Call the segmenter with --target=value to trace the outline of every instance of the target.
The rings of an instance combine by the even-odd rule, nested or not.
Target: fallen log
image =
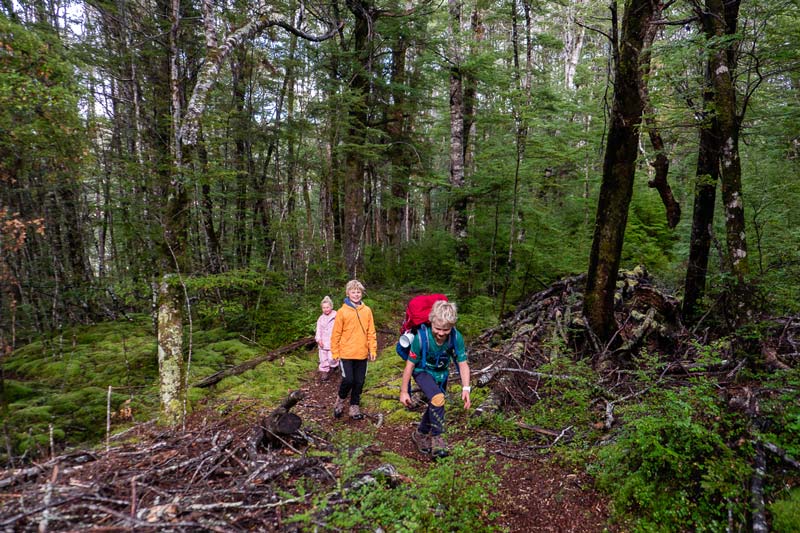
[[[254,368],[264,362],[271,361],[280,356],[298,349],[307,348],[316,344],[315,338],[311,335],[281,347],[266,354],[229,368],[219,371],[204,378],[193,385],[195,387],[204,388],[215,384],[227,377],[237,375]]]

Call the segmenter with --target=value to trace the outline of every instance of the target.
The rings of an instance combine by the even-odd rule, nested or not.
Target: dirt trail
[[[523,455],[520,444],[510,443],[480,431],[472,431],[468,433],[458,432],[450,437],[455,442],[468,438],[483,445],[487,451],[496,457],[495,469],[501,480],[493,509],[501,514],[495,525],[513,533],[550,532],[565,532],[582,533],[614,531],[606,526],[609,514],[606,499],[592,488],[592,480],[585,474],[568,470],[553,464],[541,455],[523,459],[514,458]],[[307,393],[306,399],[293,410],[307,422],[316,422],[324,431],[339,431],[346,427],[355,431],[366,430],[377,422],[377,413],[368,409],[364,411],[370,416],[360,421],[350,420],[346,415],[337,421],[332,415],[332,407],[340,381],[339,376],[333,376],[326,382],[319,382],[316,373],[309,377],[302,389]],[[377,445],[417,462],[420,467],[430,461],[417,451],[410,439],[413,426],[383,422],[377,436]]]

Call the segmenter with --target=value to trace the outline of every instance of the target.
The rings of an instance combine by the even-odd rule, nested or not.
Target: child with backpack
[[[344,303],[337,313],[331,338],[331,353],[334,360],[340,360],[342,378],[333,412],[335,419],[342,416],[349,395],[349,416],[356,421],[365,418],[359,407],[367,370],[367,361],[375,361],[377,354],[377,336],[371,309],[362,302],[365,287],[356,279],[348,282],[345,288],[346,296]]]
[[[432,306],[429,317],[430,327],[420,326],[411,344],[403,374],[399,401],[408,408],[411,404],[410,389],[410,381],[412,376],[427,398],[427,407],[417,428],[412,435],[412,439],[421,453],[430,454],[435,458],[445,457],[449,453],[443,437],[445,416],[445,396],[449,371],[449,363],[451,358],[455,361],[458,367],[461,382],[461,396],[465,409],[470,409],[470,372],[463,337],[455,328],[457,317],[456,304],[445,300],[437,300]]]
[[[330,371],[338,367],[339,362],[331,357],[331,339],[335,318],[337,313],[333,308],[333,302],[329,296],[325,296],[320,303],[322,313],[317,320],[315,334],[315,339],[318,345],[319,353],[319,362],[318,369],[321,382],[327,381],[330,376]]]

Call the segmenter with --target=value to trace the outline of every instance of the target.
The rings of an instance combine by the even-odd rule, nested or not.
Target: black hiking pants
[[[360,400],[366,376],[367,368],[367,359],[359,360],[341,359],[340,367],[342,374],[342,379],[339,388],[338,397],[345,400],[350,394],[350,405],[360,405]]]

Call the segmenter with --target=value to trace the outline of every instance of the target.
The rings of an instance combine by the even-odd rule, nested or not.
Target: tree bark
[[[350,277],[355,278],[360,270],[363,259],[363,244],[362,239],[366,218],[364,203],[364,192],[366,176],[366,164],[364,159],[363,148],[367,141],[367,113],[370,90],[369,77],[371,73],[371,28],[374,23],[373,7],[370,2],[359,0],[347,0],[347,6],[355,18],[353,33],[353,54],[356,59],[353,65],[354,70],[350,84],[352,96],[348,111],[348,120],[346,142],[348,146],[344,158],[343,240],[345,266]]]
[[[636,167],[639,128],[642,118],[643,104],[639,88],[643,82],[640,69],[640,57],[643,47],[645,35],[653,14],[653,3],[649,0],[626,0],[620,43],[614,43],[614,95],[603,165],[603,174],[596,215],[594,233],[587,276],[583,312],[595,334],[602,340],[609,341],[616,327],[614,313],[614,294]],[[616,15],[612,10],[612,24],[616,24]]]
[[[456,240],[456,258],[461,265],[466,266],[469,258],[469,251],[467,245],[467,199],[463,192],[464,184],[464,97],[461,48],[460,40],[461,36],[461,11],[462,5],[460,0],[448,0],[450,23],[451,42],[450,55],[450,94],[449,98],[450,118],[450,176],[449,180],[454,199],[451,209],[452,233]]]
[[[697,304],[704,297],[712,233],[717,184],[719,177],[719,131],[715,115],[707,111],[712,104],[713,96],[710,85],[710,61],[706,66],[706,87],[703,98],[703,113],[704,119],[700,126],[698,157],[696,170],[690,250],[684,287],[684,297],[682,309],[683,316],[691,321],[695,315]]]
[[[655,153],[654,160],[651,164],[655,173],[654,178],[648,182],[648,186],[657,190],[665,207],[666,211],[668,226],[674,229],[680,220],[681,212],[680,204],[676,201],[668,182],[669,160],[666,155],[666,148],[655,118],[655,112],[649,96],[648,84],[646,81],[640,85],[641,98],[643,103],[644,117],[647,128],[648,135]],[[643,79],[648,81],[652,73],[651,57],[652,53],[652,46],[659,28],[659,25],[651,24],[646,32],[641,58]],[[657,11],[654,18],[660,18],[663,5],[659,4],[655,7]]]
[[[716,113],[719,126],[720,140],[720,162],[722,197],[725,216],[727,254],[732,272],[739,282],[743,282],[749,273],[745,227],[745,219],[741,181],[741,163],[738,149],[741,119],[737,112],[736,91],[733,75],[736,69],[734,49],[735,44],[729,44],[712,52],[712,84],[714,91]],[[739,0],[728,2],[721,0],[707,0],[703,21],[707,37],[719,39],[737,33]]]
[[[157,331],[160,390],[160,412],[162,422],[171,425],[179,423],[182,418],[183,398],[185,393],[184,388],[184,370],[185,366],[182,351],[183,324],[182,301],[174,275],[167,274],[163,277],[158,288],[158,333]]]

